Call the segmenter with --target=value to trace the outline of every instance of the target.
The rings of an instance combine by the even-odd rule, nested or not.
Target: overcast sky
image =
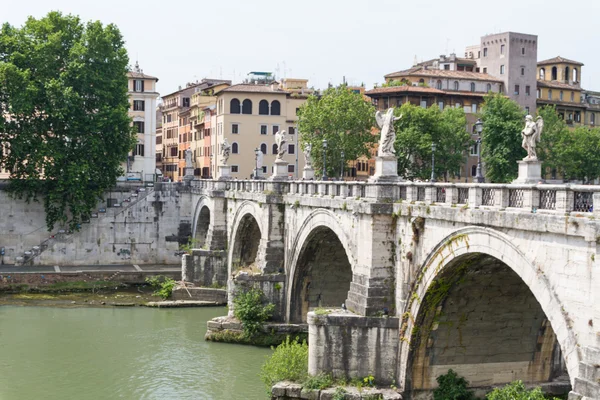
[[[465,2],[441,0],[219,0],[174,1],[140,0],[134,1],[118,0],[0,0],[0,21],[19,26],[31,15],[38,18],[53,10],[79,15],[84,20],[100,20],[104,23],[115,23],[123,34],[132,64],[137,59],[145,73],[159,77],[158,89],[162,95],[172,92],[185,83],[206,77],[228,79],[238,82],[250,71],[272,71],[279,77],[309,78],[309,86],[326,87],[328,82],[339,84],[344,76],[350,84],[365,83],[369,89],[376,82],[382,83],[384,74],[412,67],[414,59],[423,60],[453,52],[462,57],[465,46],[478,43],[483,34],[513,31],[538,35],[538,61],[559,55],[583,62],[582,81],[584,88],[600,90],[600,29],[600,0],[565,1],[561,0],[484,0]]]

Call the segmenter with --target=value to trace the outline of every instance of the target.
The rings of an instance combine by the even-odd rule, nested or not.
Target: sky
[[[212,0],[180,1],[68,0],[0,0],[0,21],[20,27],[30,15],[38,19],[53,10],[79,15],[83,21],[94,20],[116,24],[122,32],[132,65],[137,60],[145,73],[159,78],[157,90],[163,95],[169,94],[187,83],[204,78],[230,79],[237,83],[241,82],[249,71],[271,71],[280,77],[309,79],[309,86],[324,88],[328,83],[339,84],[345,78],[349,84],[364,84],[369,88],[384,81],[384,74],[412,67],[415,57],[420,61],[455,52],[462,57],[466,46],[479,43],[480,37],[486,34],[511,31],[538,35],[538,60],[560,56],[585,63],[581,75],[583,88],[600,91],[600,53],[598,49],[600,0],[584,0],[569,2],[562,0],[484,0],[465,2],[442,0]]]

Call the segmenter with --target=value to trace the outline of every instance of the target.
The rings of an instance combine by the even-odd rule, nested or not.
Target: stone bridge
[[[544,384],[549,388],[572,385],[571,398],[600,398],[600,280],[596,260],[600,239],[600,186],[487,184],[323,182],[313,181],[205,181],[191,181],[192,230],[198,249],[184,259],[184,277],[200,285],[227,284],[232,294],[241,286],[260,287],[277,306],[276,318],[287,323],[309,323],[309,373],[330,372],[337,376],[361,377],[373,374],[380,383],[394,382],[411,398],[427,397],[436,385],[435,378],[451,368],[467,379],[473,387],[486,388],[519,379],[532,384]]]

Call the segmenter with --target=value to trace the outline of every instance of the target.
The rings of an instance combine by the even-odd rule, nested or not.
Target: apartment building
[[[301,177],[301,171],[304,166],[304,158],[300,156],[297,127],[297,112],[301,105],[305,102],[308,90],[306,80],[296,80],[288,79],[288,83],[294,81],[294,90],[286,90],[286,87],[275,81],[268,83],[259,82],[233,85],[220,91],[217,95],[216,117],[212,140],[213,151],[212,170],[216,171],[217,167],[221,162],[220,146],[225,138],[231,146],[231,154],[227,163],[231,168],[231,177],[240,179],[249,178],[254,172],[257,163],[256,150],[263,152],[262,176],[267,177],[272,173],[275,159],[278,151],[274,136],[280,130],[287,132],[287,152],[284,158],[288,163],[288,173],[291,178]],[[298,84],[305,86],[298,89]]]

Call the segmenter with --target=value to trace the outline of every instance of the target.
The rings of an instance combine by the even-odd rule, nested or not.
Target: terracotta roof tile
[[[555,81],[537,80],[537,86],[540,87],[554,88],[561,89],[580,91],[582,90],[580,87],[561,82]]]
[[[423,93],[444,94],[444,91],[429,87],[420,86],[416,86],[402,85],[403,86],[383,87],[375,88],[371,90],[365,92],[366,95],[378,94],[389,93],[410,93],[408,92],[417,93]]]
[[[588,104],[584,103],[576,102],[561,101],[544,99],[539,98],[535,101],[539,104],[559,105],[578,108],[584,108],[582,109],[588,108]]]
[[[414,68],[385,75],[385,78],[391,78],[413,76],[439,78],[447,78],[462,79],[495,82],[503,82],[503,81],[493,76],[486,73],[463,71],[440,70],[436,69],[424,69],[420,67],[414,67]]]
[[[287,91],[280,89],[272,89],[270,85],[248,84],[236,84],[222,90],[221,92],[235,92],[258,93],[274,93],[287,94]]]
[[[537,65],[545,65],[549,64],[566,63],[573,64],[581,66],[585,65],[584,64],[580,62],[564,58],[560,56],[559,56],[552,58],[538,62]]]
[[[131,78],[148,79],[152,79],[157,81],[159,80],[158,78],[153,76],[147,75],[142,72],[128,71],[127,74],[127,76]]]

